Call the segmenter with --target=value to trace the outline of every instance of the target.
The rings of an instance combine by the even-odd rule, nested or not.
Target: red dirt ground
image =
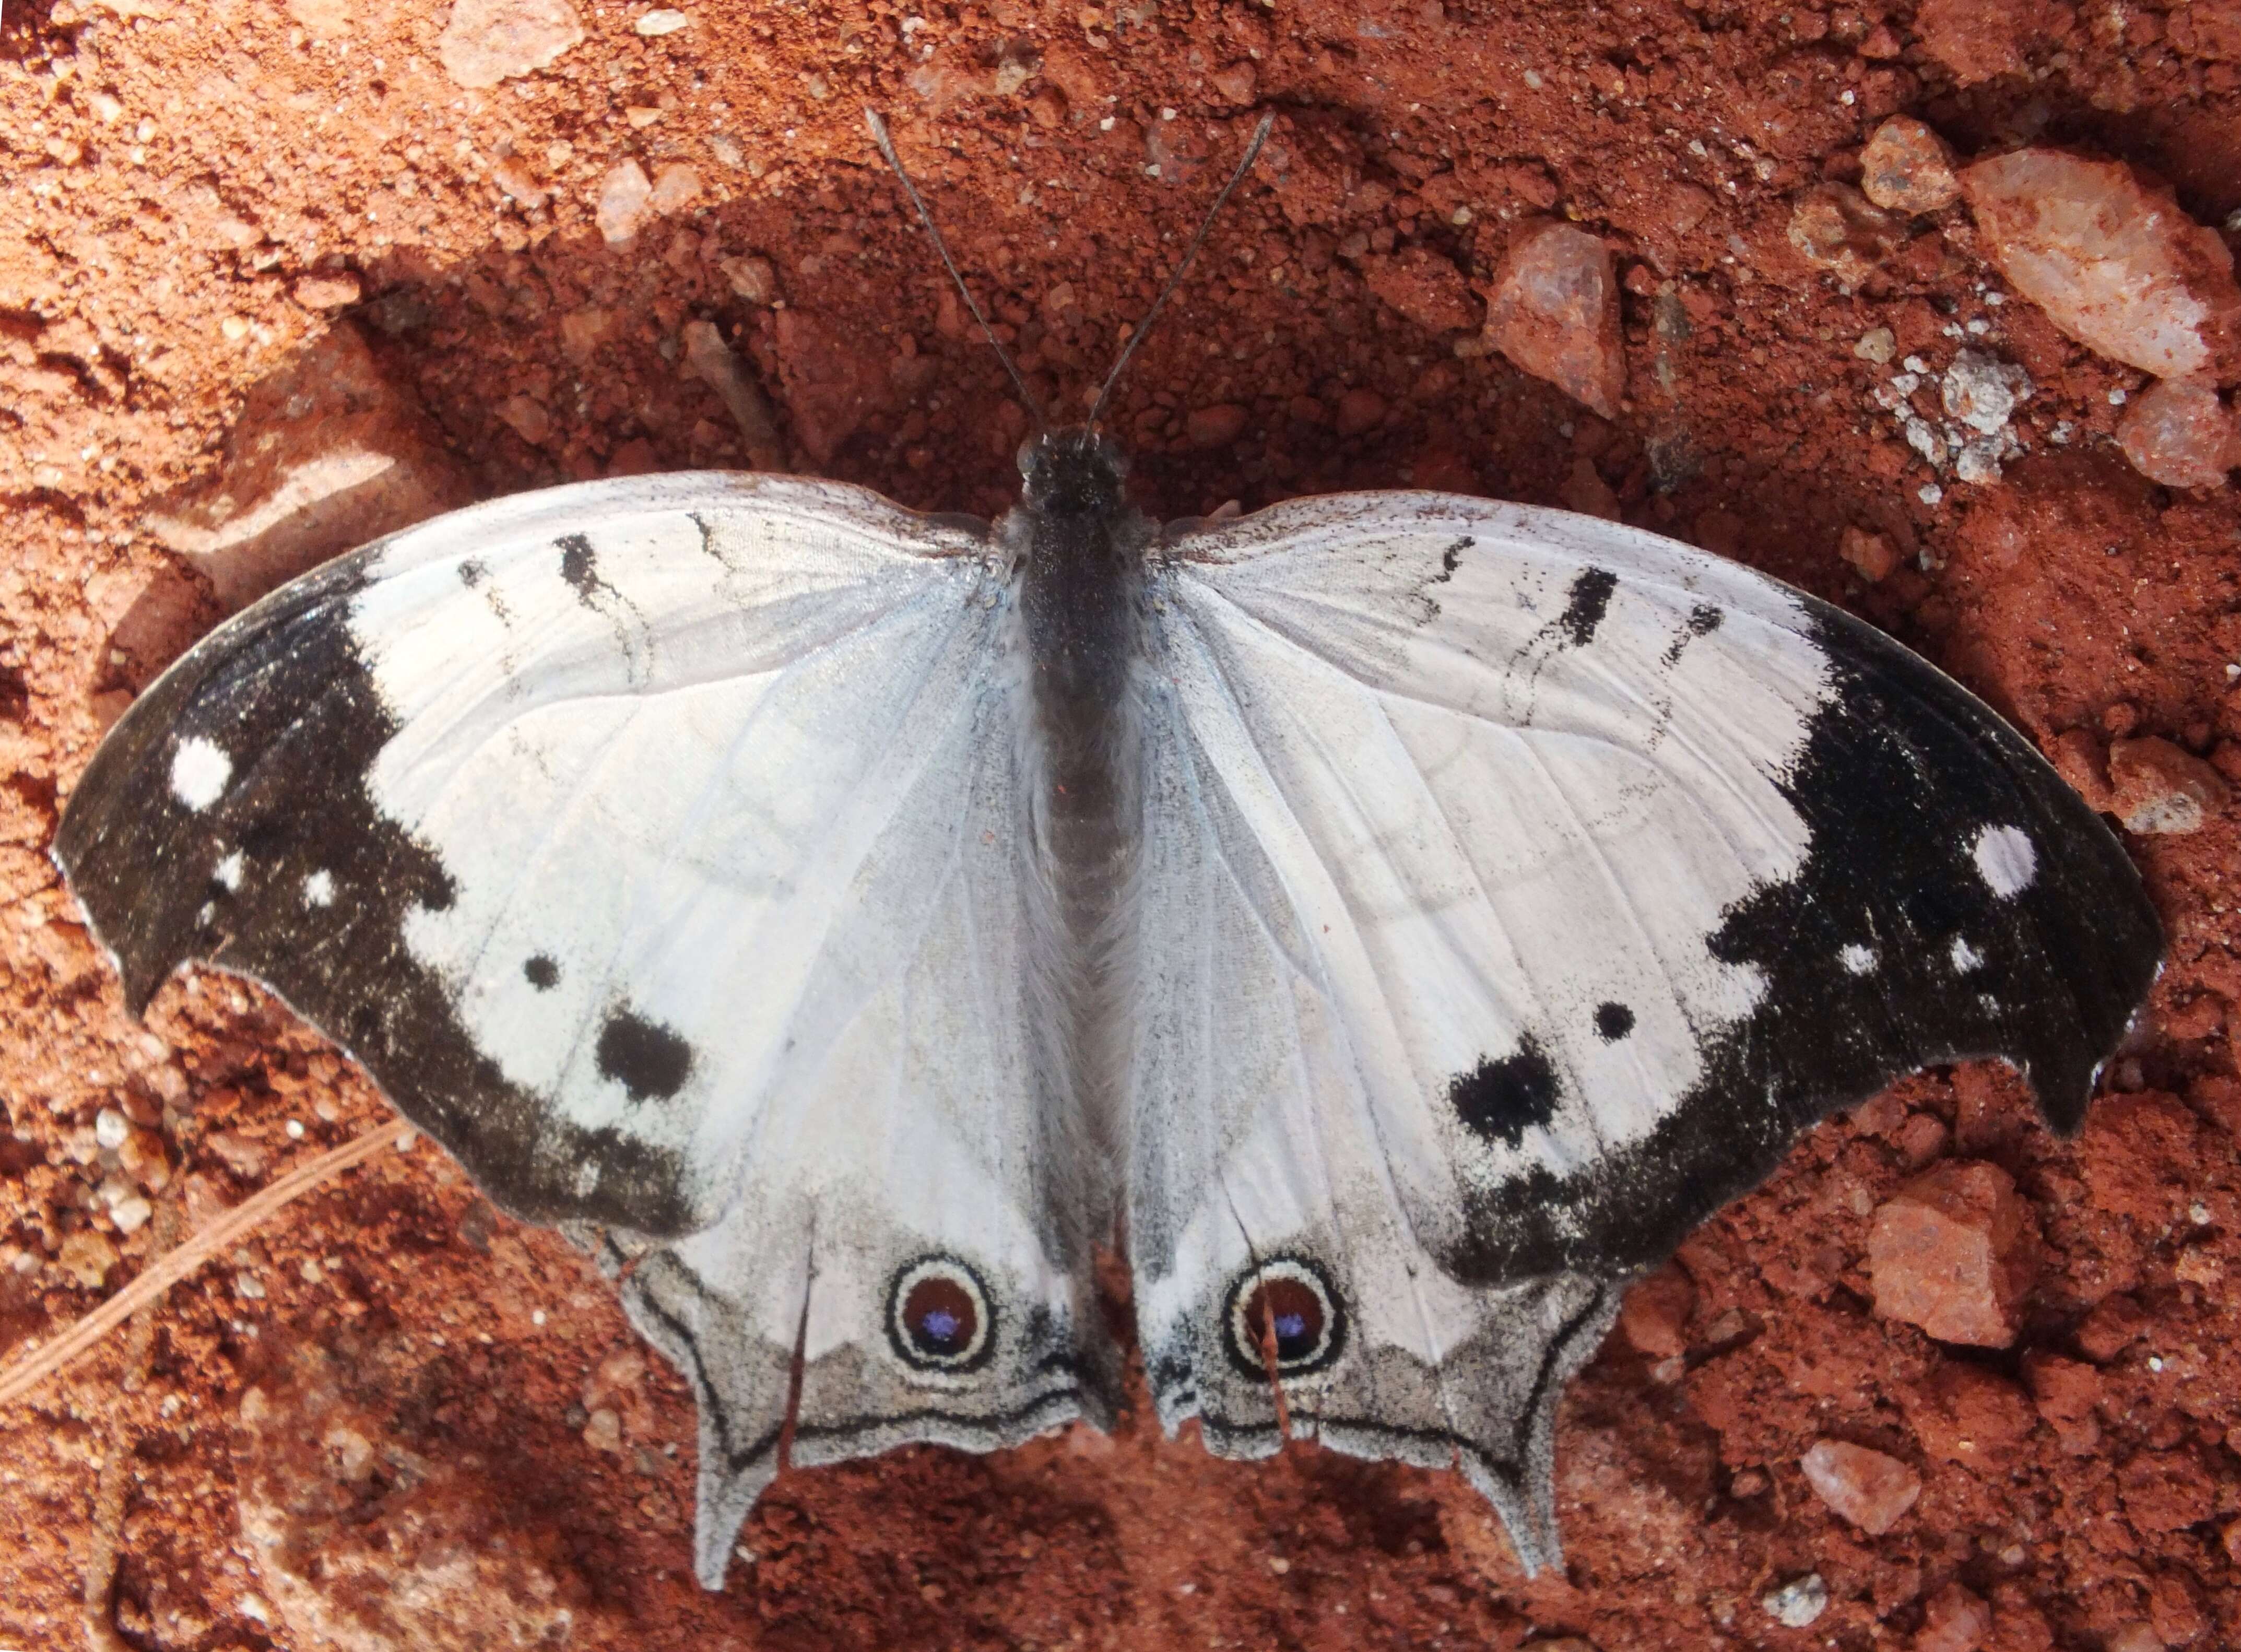
[[[1772,0],[1060,4],[682,0],[690,28],[644,39],[637,5],[578,3],[588,37],[537,76],[464,92],[438,66],[442,0],[7,0],[0,24],[0,1360],[58,1330],[210,1214],[385,1114],[370,1087],[280,1011],[216,976],[168,988],[145,1031],[130,1020],[44,856],[59,805],[124,697],[220,612],[145,523],[210,477],[244,405],[333,327],[356,326],[477,495],[618,471],[744,462],[722,403],[679,366],[683,324],[712,319],[771,392],[798,464],[928,508],[1000,511],[1024,423],[866,141],[859,110],[877,105],[1044,395],[1079,406],[1263,107],[1284,118],[1120,398],[1143,502],[1167,516],[1343,486],[1429,485],[1620,511],[1856,607],[1958,675],[2037,738],[2156,733],[2241,772],[2236,495],[2160,491],[2114,452],[2112,392],[2141,387],[1998,291],[1956,208],[1849,295],[1789,248],[1789,199],[1814,181],[1850,178],[1876,121],[1908,110],[1970,155],[2028,139],[2120,157],[2159,174],[2211,225],[2241,206],[2241,32],[2230,5]],[[611,1292],[561,1240],[500,1218],[428,1147],[385,1157],[304,1201],[0,1421],[0,1648],[311,1648],[319,1619],[351,1645],[866,1648],[1510,1646],[1575,1635],[1600,1648],[1962,1645],[1924,1619],[1952,1582],[1989,1603],[1984,1644],[2010,1651],[2241,1643],[2241,1174],[2235,1162],[2233,819],[2132,842],[2173,939],[2150,1019],[2079,1142],[2048,1137],[2014,1081],[1990,1069],[1925,1074],[1802,1141],[1781,1175],[1689,1241],[1686,1364],[1659,1366],[1618,1334],[1575,1388],[1559,1448],[1569,1574],[1524,1582],[1485,1508],[1452,1478],[1294,1449],[1268,1465],[1220,1464],[1132,1414],[1114,1441],[1072,1435],[983,1460],[930,1449],[782,1478],[750,1523],[726,1595],[691,1582],[691,1401],[658,1358],[640,1367]],[[1907,1175],[1923,1114],[2017,1178],[2046,1235],[2044,1263],[2016,1348],[1957,1350],[1870,1310],[1867,1216]],[[1555,211],[1605,235],[1623,273],[1629,398],[1608,423],[1447,331],[1526,213]],[[1877,326],[1940,370],[1971,320],[2035,382],[2006,481],[1918,499],[1930,472],[1895,436],[1853,344]],[[1817,1500],[1797,1460],[1828,1435],[1883,1449],[1921,1470],[1922,1500],[1884,1536],[1867,1537]],[[129,1237],[97,1212],[94,1114],[117,1104],[161,1125],[180,1170]],[[697,169],[699,198],[612,251],[592,224],[600,179],[623,157]],[[1836,555],[1843,526],[1880,532],[1910,564],[1870,588]],[[1778,1626],[1760,1595],[1816,1571],[1832,1602],[1810,1629]],[[93,1288],[55,1259],[89,1230],[124,1257]],[[364,297],[349,316],[306,305],[304,278],[349,274]],[[767,258],[784,310],[742,298],[723,263]],[[438,1628],[400,1630],[381,1589],[410,1573]],[[291,1458],[284,1424],[315,1418],[324,1445]],[[284,1515],[311,1556],[251,1540]]]

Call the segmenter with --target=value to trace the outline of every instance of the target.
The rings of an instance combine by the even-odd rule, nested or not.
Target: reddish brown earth
[[[438,67],[439,0],[7,0],[0,25],[0,1360],[64,1328],[182,1234],[385,1112],[368,1086],[276,1007],[219,977],[174,985],[136,1026],[44,857],[59,803],[129,693],[220,614],[208,583],[159,540],[268,436],[324,442],[330,417],[413,452],[426,499],[490,495],[577,476],[743,461],[748,451],[714,390],[684,371],[688,323],[712,321],[769,394],[792,461],[927,507],[1000,510],[1024,422],[874,159],[857,111],[878,104],[1042,394],[1078,407],[1264,107],[1278,132],[1120,397],[1144,503],[1170,516],[1341,486],[1432,485],[1620,512],[1848,603],[1957,673],[2098,788],[2108,741],[2157,737],[2241,775],[2236,496],[2158,490],[2116,451],[2112,395],[2146,382],[2070,344],[1981,262],[1963,206],[1912,221],[1856,292],[1800,261],[1785,232],[1801,191],[1859,177],[1859,148],[1883,115],[1918,115],[1967,157],[2032,140],[2132,161],[2212,226],[2241,205],[2241,17],[2230,0],[1622,3],[931,5],[684,0],[689,28],[641,38],[636,5],[579,3],[587,37],[542,73],[466,92]],[[1294,1449],[1272,1464],[1223,1465],[1132,1413],[1114,1441],[1072,1435],[983,1460],[927,1448],[779,1481],[721,1596],[691,1582],[692,1408],[672,1372],[639,1358],[608,1289],[561,1240],[500,1218],[428,1147],[384,1157],[301,1203],[24,1401],[0,1409],[0,1647],[558,1646],[637,1648],[1457,1645],[2140,1648],[2241,1642],[2241,1194],[2231,806],[2193,833],[2130,839],[2171,933],[2171,961],[2082,1140],[2050,1139],[2014,1080],[1990,1068],[1926,1073],[1803,1140],[1778,1178],[1697,1233],[1575,1388],[1559,1448],[1568,1572],[1524,1582],[1486,1509],[1452,1478]],[[1941,1341],[1873,1312],[1867,1245],[1876,1207],[1926,1164],[1953,1156],[2000,1166],[2027,1205],[1989,1347]],[[1482,298],[1517,221],[1537,212],[1601,234],[1622,274],[1627,396],[1604,420],[1475,346]],[[1917,496],[1929,474],[1870,395],[1890,374],[1853,353],[1873,328],[1941,371],[1964,338],[2030,373],[2005,481]],[[593,224],[602,178],[629,158],[695,168],[700,192],[612,251]],[[93,1121],[117,1107],[162,1137],[152,1221],[117,1233]],[[1799,1463],[1824,1438],[1875,1471],[1873,1537],[1823,1504]],[[1809,1629],[1778,1625],[1760,1596],[1816,1572],[1830,1603]]]

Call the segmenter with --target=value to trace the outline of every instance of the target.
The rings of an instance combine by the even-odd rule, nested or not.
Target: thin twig
[[[393,1120],[369,1129],[350,1141],[297,1168],[231,1209],[179,1246],[158,1258],[117,1294],[77,1321],[70,1329],[0,1375],[0,1406],[16,1401],[48,1377],[73,1363],[142,1306],[195,1270],[224,1246],[258,1227],[280,1208],[344,1170],[371,1158],[398,1140],[403,1128]]]
[[[784,446],[769,400],[759,385],[746,371],[714,324],[695,319],[684,324],[681,336],[689,370],[712,388],[726,404],[746,443],[753,470],[779,473],[787,470]]]

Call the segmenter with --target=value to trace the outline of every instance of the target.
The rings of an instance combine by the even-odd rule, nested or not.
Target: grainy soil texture
[[[1839,252],[1791,229],[1815,190],[1863,183],[1862,147],[1889,116],[1920,118],[1965,161],[2030,144],[2129,164],[2215,233],[2241,205],[2241,17],[2228,0],[4,0],[0,56],[0,1361],[43,1344],[178,1241],[302,1161],[391,1115],[365,1080],[275,1001],[223,975],[182,976],[135,1020],[47,856],[59,811],[105,727],[162,666],[248,596],[359,538],[449,505],[577,478],[759,462],[868,485],[915,508],[1000,512],[1027,419],[865,134],[876,106],[1038,397],[1082,408],[1264,111],[1276,129],[1116,402],[1141,502],[1170,518],[1344,487],[1437,487],[1615,515],[1740,559],[1862,613],[1987,697],[2088,789],[2177,786],[2128,838],[2170,933],[2170,960],[2081,1137],[2055,1139],[2004,1068],[1935,1069],[1808,1134],[1772,1182],[1706,1225],[1636,1299],[1569,1400],[1558,1448],[1565,1568],[1527,1580],[1485,1506],[1455,1478],[1294,1448],[1252,1466],[1162,1439],[1142,1396],[1111,1439],[1079,1431],[983,1459],[926,1448],[778,1480],[720,1595],[692,1581],[692,1406],[576,1249],[499,1214],[425,1141],[349,1171],[231,1245],[70,1368],[0,1409],[0,1647],[30,1649],[1410,1647],[2143,1649],[2241,1644],[2241,1094],[2227,1033],[2241,987],[2229,779],[2241,777],[2241,511],[2231,485],[2159,486],[2126,461],[2116,428],[2149,379],[2075,343],[2002,277],[1966,202],[1875,220]],[[1482,331],[1512,240],[1542,218],[1578,227],[1612,258],[1618,329],[1568,396]],[[1994,1329],[1943,1341],[1879,1305],[1871,1241],[1903,1187],[1943,1166],[1997,1258]],[[2028,375],[1990,463],[1967,469],[1937,437],[1937,388],[1967,351]]]

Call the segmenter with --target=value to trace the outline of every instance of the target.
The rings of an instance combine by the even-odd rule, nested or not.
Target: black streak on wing
[[[1925,1065],[2004,1056],[2026,1073],[2052,1126],[2067,1134],[2079,1126],[2100,1067],[2123,1035],[2158,970],[2163,934],[2136,870],[2112,833],[2026,741],[1981,702],[1903,647],[1843,612],[1806,599],[1833,674],[1830,692],[1783,788],[1811,835],[1802,866],[1787,882],[1763,886],[1725,912],[1708,944],[1716,958],[1762,972],[1766,991],[1755,1012],[1705,1046],[1702,1077],[1650,1136],[1568,1178],[1541,1172],[1473,1197],[1467,1233],[1442,1260],[1466,1281],[1508,1281],[1575,1266],[1608,1277],[1662,1260],[1689,1228],[1770,1173],[1798,1130]],[[1977,871],[1970,853],[1977,832],[2001,824],[2023,828],[2037,846],[2035,881],[2012,899],[1996,898]],[[1878,938],[1878,967],[1863,977],[1843,968],[1841,950],[1866,934]],[[1984,962],[1963,976],[1950,963],[1954,940],[1964,937]]]
[[[1556,622],[1572,646],[1584,646],[1591,642],[1607,612],[1611,596],[1618,582],[1616,574],[1607,570],[1590,566],[1580,573],[1569,587],[1567,607]]]
[[[1515,1052],[1498,1060],[1482,1058],[1474,1071],[1458,1075],[1450,1082],[1449,1100],[1463,1125],[1484,1140],[1498,1139],[1515,1147],[1529,1127],[1544,1125],[1554,1116],[1559,1094],[1555,1071],[1536,1040],[1529,1033],[1522,1037]]]
[[[453,883],[435,851],[377,812],[367,779],[376,757],[396,732],[350,631],[350,603],[383,547],[378,543],[280,589],[204,639],[134,704],[102,746],[70,799],[54,849],[97,933],[117,960],[128,1004],[138,1013],[178,965],[196,958],[262,981],[357,1057],[405,1116],[453,1153],[501,1207],[533,1221],[590,1221],[659,1237],[683,1234],[705,1224],[684,1196],[681,1156],[612,1128],[586,1129],[557,1115],[540,1097],[511,1082],[477,1047],[444,981],[412,957],[403,934],[411,911],[449,906]],[[198,734],[215,741],[233,760],[227,791],[205,811],[191,811],[174,798],[169,772],[178,739]],[[244,850],[247,873],[213,933],[199,934],[195,920],[217,864],[231,847]],[[314,908],[302,900],[303,881],[318,870],[332,879],[331,903]],[[576,1192],[579,1171],[589,1163],[600,1172],[590,1194]]]

